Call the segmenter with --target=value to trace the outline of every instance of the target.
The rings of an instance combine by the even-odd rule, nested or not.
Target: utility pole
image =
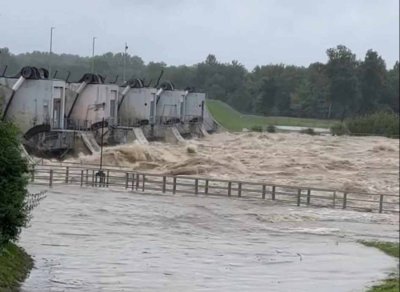
[[[92,60],[91,69],[91,73],[94,73],[94,61],[95,47],[95,43],[96,37],[93,37],[92,42]]]
[[[100,171],[102,171],[103,159],[103,149],[104,139],[103,141],[104,135],[104,129],[105,121],[104,116],[102,120],[101,137],[101,143],[100,147],[101,145],[100,160]]]
[[[123,65],[123,82],[126,82],[126,65],[127,51],[128,47],[126,41],[125,44],[124,52]]]
[[[49,63],[48,68],[49,74],[49,78],[51,78],[51,71],[52,55],[52,51],[53,35],[53,31],[55,28],[56,27],[51,27],[50,30],[50,40],[49,57]]]

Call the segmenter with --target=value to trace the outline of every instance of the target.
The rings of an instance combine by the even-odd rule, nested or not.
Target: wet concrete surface
[[[93,189],[84,189],[69,186],[53,188],[34,211],[31,226],[22,232],[20,243],[35,259],[35,267],[22,287],[22,291],[347,291],[364,291],[366,286],[385,277],[396,268],[396,260],[373,248],[369,248],[356,243],[356,239],[398,240],[398,216],[385,214],[369,214],[349,211],[281,206],[258,200],[249,200],[220,197],[157,195],[148,195]],[[44,189],[33,185],[30,191],[38,191]]]

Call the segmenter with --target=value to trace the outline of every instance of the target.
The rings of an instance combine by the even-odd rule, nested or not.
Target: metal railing
[[[118,118],[117,123],[118,126],[127,127],[136,127],[145,126],[150,124],[150,117],[147,119],[139,119],[135,118],[127,119]]]
[[[185,115],[183,121],[186,124],[201,124],[203,121],[203,117],[200,115]]]
[[[31,184],[51,186],[69,184],[84,187],[100,187],[122,189],[138,192],[144,192],[160,194],[168,193],[173,194],[220,196],[267,200],[274,202],[298,206],[308,206],[347,209],[367,212],[390,213],[399,213],[399,195],[361,193],[303,186],[292,186],[262,182],[250,182],[235,180],[228,180],[199,177],[165,175],[128,171],[117,169],[105,169],[91,168],[86,165],[82,167],[58,166],[44,166],[31,166]]]
[[[90,131],[90,128],[93,123],[93,121],[92,120],[88,120],[72,119],[64,118],[64,128],[69,130],[80,131]]]
[[[178,115],[172,115],[166,116],[168,115],[165,115],[161,116],[156,116],[155,120],[155,124],[158,125],[172,125],[181,124],[180,116]]]
[[[64,128],[68,130],[81,131],[92,131],[95,124],[101,124],[103,120],[89,120],[71,119],[65,118],[64,121]],[[116,119],[112,117],[109,117],[104,119],[105,122],[108,127],[116,126],[117,124],[117,119]]]

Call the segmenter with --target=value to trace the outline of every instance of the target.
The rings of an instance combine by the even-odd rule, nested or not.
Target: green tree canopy
[[[12,124],[8,123],[0,122],[0,245],[1,245],[11,240],[15,240],[19,234],[21,229],[26,223],[28,219],[28,212],[25,205],[25,198],[27,194],[26,185],[27,187],[27,176],[28,168],[26,160],[21,157],[19,146],[19,141],[16,128]]]

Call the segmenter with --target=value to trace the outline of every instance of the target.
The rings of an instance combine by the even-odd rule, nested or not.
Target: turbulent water
[[[21,291],[276,291],[362,291],[373,282],[383,278],[397,267],[395,260],[377,250],[356,243],[358,239],[399,240],[398,215],[365,213],[348,211],[272,205],[271,201],[218,197],[164,195],[148,195],[69,186],[53,188],[34,212],[31,227],[23,231],[21,243],[35,259],[35,267]],[[134,144],[105,148],[104,165],[162,174],[188,175],[278,183],[397,195],[399,190],[399,141],[380,137],[338,137],[295,134],[221,133],[204,138],[191,140],[182,146],[155,142],[145,146]],[[99,155],[67,159],[67,161],[86,165],[99,162]],[[58,164],[54,160],[43,164]],[[32,186],[33,191],[42,190]]]
[[[167,174],[175,174],[196,175],[232,179],[250,180],[270,182],[285,184],[332,188],[343,190],[379,193],[392,194],[398,195],[399,191],[399,140],[380,137],[349,137],[313,136],[292,133],[288,134],[242,133],[237,134],[225,133],[219,133],[205,138],[189,140],[189,145],[174,145],[163,143],[154,143],[144,146],[134,144],[105,148],[104,164],[125,167],[135,170]],[[69,161],[87,163],[98,163],[99,156],[82,156],[77,159],[69,159]]]
[[[364,291],[365,287],[382,278],[396,268],[396,260],[373,248],[368,248],[356,243],[356,239],[398,240],[398,219],[397,215],[364,213],[338,210],[276,206],[267,201],[218,197],[158,195],[148,195],[97,189],[60,186],[49,191],[46,197],[34,211],[31,226],[22,232],[20,243],[35,259],[35,267],[27,281],[23,284],[22,291],[30,292],[57,291],[333,291]],[[31,186],[31,191],[38,191],[42,188]]]

